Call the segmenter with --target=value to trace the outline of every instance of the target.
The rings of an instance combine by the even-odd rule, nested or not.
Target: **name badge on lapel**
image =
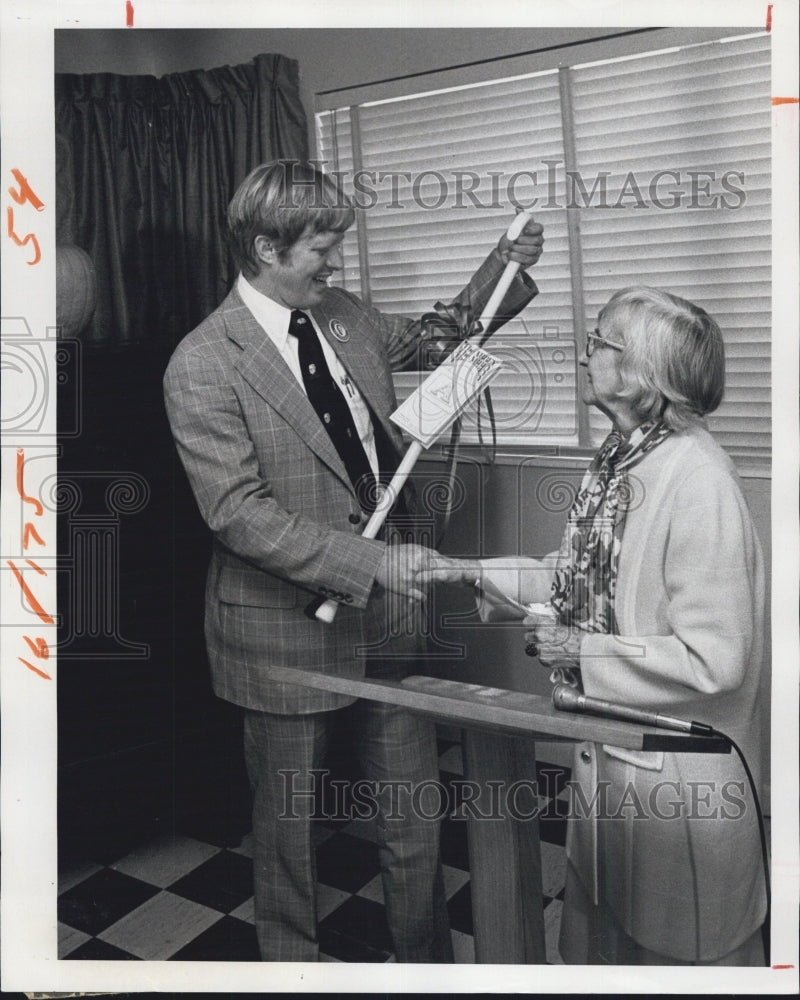
[[[350,340],[350,335],[346,327],[340,320],[334,318],[329,321],[329,330],[332,336],[339,342],[346,342]]]

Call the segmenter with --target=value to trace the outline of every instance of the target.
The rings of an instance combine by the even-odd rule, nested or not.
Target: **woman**
[[[720,405],[724,382],[724,347],[718,325],[702,308],[652,288],[632,288],[616,293],[602,310],[586,345],[584,401],[607,414],[614,426],[586,473],[571,510],[560,552],[544,560],[518,560],[512,573],[507,560],[480,563],[481,586],[522,602],[546,602],[558,625],[534,613],[525,618],[527,648],[557,679],[581,687],[586,695],[710,724],[738,742],[760,787],[759,677],[762,657],[764,577],[760,548],[732,463],[706,430],[702,417]],[[633,751],[585,743],[576,748],[567,850],[568,868],[559,948],[568,963],[759,965],[765,962],[760,931],[767,910],[757,817],[746,774],[737,756]],[[440,558],[435,579],[475,581],[476,565]],[[489,601],[489,615],[506,614],[509,604]]]

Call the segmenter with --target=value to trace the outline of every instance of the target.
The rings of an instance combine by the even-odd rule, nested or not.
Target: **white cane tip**
[[[319,620],[329,624],[333,621],[336,615],[338,606],[336,602],[332,601],[326,601],[320,606],[316,612],[316,618]]]

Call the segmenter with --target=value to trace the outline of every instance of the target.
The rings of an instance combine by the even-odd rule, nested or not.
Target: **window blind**
[[[760,35],[678,48],[420,93],[321,111],[317,116],[319,156],[357,202],[359,239],[355,226],[346,239],[343,283],[383,310],[418,315],[454,295],[523,205],[545,226],[545,254],[531,273],[541,292],[523,314],[492,337],[489,349],[505,362],[505,371],[491,384],[500,444],[590,446],[607,431],[603,416],[590,408],[589,422],[581,421],[577,363],[599,308],[616,289],[633,284],[657,285],[702,305],[720,322],[727,345],[727,386],[724,404],[709,423],[723,445],[744,465],[766,468],[770,445],[770,57],[768,36]],[[395,376],[401,401],[419,382],[417,374]],[[465,416],[464,441],[477,442],[480,436],[474,411]],[[584,329],[575,330],[575,314],[585,316]]]
[[[339,171],[344,181],[343,186],[347,193],[352,195],[352,180],[354,173],[354,156],[357,152],[353,139],[351,114],[349,108],[342,108],[316,116],[317,146],[324,167],[328,172]],[[342,272],[333,279],[338,284],[357,295],[369,298],[369,289],[362,286],[357,234],[357,229],[352,228],[346,232],[342,245],[344,264]],[[360,217],[357,224],[361,225]]]
[[[564,202],[563,146],[557,70],[399,99],[365,104],[358,108],[361,142],[361,223],[366,228],[372,303],[383,310],[418,315],[431,309],[437,300],[449,301],[459,291],[514,218],[518,207],[528,207],[536,199],[535,216],[546,228],[546,253],[531,274],[540,290],[534,306],[495,334],[487,346],[505,365],[491,386],[498,437],[505,444],[577,443],[575,345],[572,330],[569,259]],[[336,165],[348,193],[355,194],[341,113],[327,112],[317,116],[321,158]],[[478,404],[465,414],[462,441],[479,442]],[[394,378],[401,401],[418,385],[421,376],[403,372]],[[357,247],[351,239],[345,269],[357,266]]]
[[[704,44],[617,61],[574,67],[571,76],[576,163],[586,191],[601,178],[606,195],[597,187],[593,201],[579,191],[583,284],[588,330],[595,326],[597,312],[614,290],[633,285],[652,285],[686,298],[706,309],[720,324],[726,344],[726,390],[723,404],[708,422],[719,441],[743,466],[767,461],[770,451],[770,314],[771,307],[770,136],[770,50],[766,35]],[[597,410],[590,410],[595,442],[607,431],[608,423]]]

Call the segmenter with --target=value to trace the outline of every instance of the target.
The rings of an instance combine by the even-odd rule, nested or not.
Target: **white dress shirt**
[[[289,335],[291,311],[257,290],[239,273],[237,289],[243,301],[272,342],[292,372],[304,393],[305,389],[299,358],[299,347],[297,338]],[[316,332],[331,374],[340,386],[351,412],[355,425],[373,472],[378,475],[378,463],[374,432],[368,406],[328,341],[321,333],[310,312],[306,312]]]

